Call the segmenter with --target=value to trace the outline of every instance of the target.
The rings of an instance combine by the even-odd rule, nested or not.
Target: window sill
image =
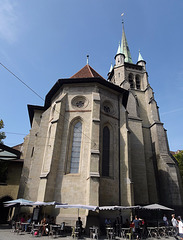
[[[0,185],[2,185],[6,186],[8,184],[6,183],[0,182]]]

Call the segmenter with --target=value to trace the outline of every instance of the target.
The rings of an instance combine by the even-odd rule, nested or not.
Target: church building
[[[170,154],[166,132],[160,119],[157,103],[152,89],[148,80],[148,74],[146,70],[146,63],[139,51],[138,62],[133,64],[123,25],[122,39],[115,56],[115,65],[112,64],[106,80],[88,64],[70,78],[58,80],[46,96],[44,106],[28,105],[28,109],[31,127],[30,132],[25,138],[23,146],[23,153],[24,163],[19,191],[19,197],[35,201],[54,201],[71,204],[81,204],[99,206],[107,206],[118,205],[127,206],[157,203],[176,209],[180,212],[182,205],[182,186],[178,166],[175,160]],[[77,218],[77,209],[55,209],[54,213],[59,221],[71,222]],[[80,216],[85,226],[90,219],[99,219],[102,215],[101,211],[96,213],[86,210],[80,210]]]

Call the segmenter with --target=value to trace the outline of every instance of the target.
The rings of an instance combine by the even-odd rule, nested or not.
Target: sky
[[[3,143],[9,146],[14,146],[23,142],[24,137],[28,134],[31,128],[27,108],[27,104],[43,106],[46,95],[58,79],[70,77],[86,65],[86,56],[89,55],[89,64],[101,75],[106,79],[111,63],[115,64],[114,59],[122,33],[122,19],[121,14],[123,13],[125,31],[133,62],[137,63],[139,48],[143,58],[146,62],[146,67],[149,77],[149,82],[153,90],[159,108],[160,116],[168,135],[170,150],[175,151],[183,148],[183,57],[183,0],[177,0],[129,0],[33,0],[29,1],[21,0],[0,0],[0,114],[0,118],[5,122],[3,130],[7,136]]]

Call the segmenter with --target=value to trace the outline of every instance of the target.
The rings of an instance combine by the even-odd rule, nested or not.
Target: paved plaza
[[[35,238],[40,238],[44,240],[52,239],[55,237],[49,236],[51,237],[47,236],[37,237],[30,235],[32,234],[24,233],[24,232],[19,234],[12,232],[12,230],[6,225],[0,225],[0,240],[31,240]],[[68,237],[56,237],[56,239],[65,240],[72,240],[73,238],[72,239],[69,235]],[[175,240],[175,238],[173,237],[170,237],[166,238],[160,238],[163,240]],[[119,240],[123,240],[121,239],[127,240],[124,238],[115,238]],[[148,240],[154,240],[157,238],[148,238]],[[91,238],[85,238],[85,237],[81,239],[88,240]],[[99,238],[103,240],[106,238]]]
[[[28,233],[23,232],[18,234],[13,232],[12,229],[5,225],[0,225],[0,240],[34,240],[32,239],[40,238],[44,240],[53,239],[53,237],[45,236],[39,237],[35,237]],[[71,237],[63,237],[65,238],[61,238],[64,240],[71,240]],[[61,239],[60,237],[57,239]]]

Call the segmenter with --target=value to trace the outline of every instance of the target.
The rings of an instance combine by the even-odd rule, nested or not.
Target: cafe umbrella
[[[34,202],[32,201],[30,201],[25,199],[19,198],[21,199],[12,200],[4,202],[4,206],[7,207],[9,207],[14,206],[12,207],[17,206],[25,206],[30,205]]]
[[[62,208],[66,209],[70,208],[74,208],[78,209],[78,218],[79,216],[79,209],[83,209],[95,211],[98,209],[98,206],[87,205],[77,204],[63,204],[61,205],[56,205],[55,208]]]
[[[44,217],[45,215],[45,208],[44,207],[49,206],[59,205],[58,206],[63,204],[55,201],[49,202],[35,201],[36,202],[27,203],[23,203],[19,205],[28,206],[35,207],[33,206],[39,207],[43,207],[43,212]]]
[[[119,217],[121,222],[123,222],[123,219],[121,211],[124,210],[131,210],[129,209],[133,210],[135,209],[139,210],[141,207],[140,205],[132,206],[124,206],[114,205],[112,206],[103,206],[99,207],[99,210],[114,210],[112,211],[118,210],[119,212]]]
[[[156,216],[157,226],[159,225],[158,218],[158,212],[161,211],[174,211],[174,209],[168,207],[155,203],[153,204],[147,205],[142,207],[142,210],[148,210],[153,211],[153,209],[156,213]]]
[[[152,204],[148,205],[142,207],[142,209],[155,210],[163,210],[174,211],[174,209],[168,207],[158,204],[154,203],[156,204]]]
[[[142,207],[138,205],[136,206],[119,206],[115,205],[113,206],[105,206],[99,207],[99,210],[118,210],[133,209],[139,209]]]
[[[26,199],[20,198],[18,199],[12,200],[4,202],[4,207],[8,207],[10,208],[9,213],[10,220],[13,216],[15,211],[16,214],[15,215],[19,218],[20,211],[20,207],[23,206],[27,206],[33,203],[32,201]],[[16,208],[12,210],[11,208],[15,208],[14,207]]]
[[[56,202],[57,201],[48,202],[37,201],[33,202],[29,203],[31,204],[27,203],[23,203],[19,205],[22,205],[27,206],[25,205],[30,206],[44,206],[59,205],[64,205],[62,203]],[[68,204],[64,204],[65,205],[66,205]]]

